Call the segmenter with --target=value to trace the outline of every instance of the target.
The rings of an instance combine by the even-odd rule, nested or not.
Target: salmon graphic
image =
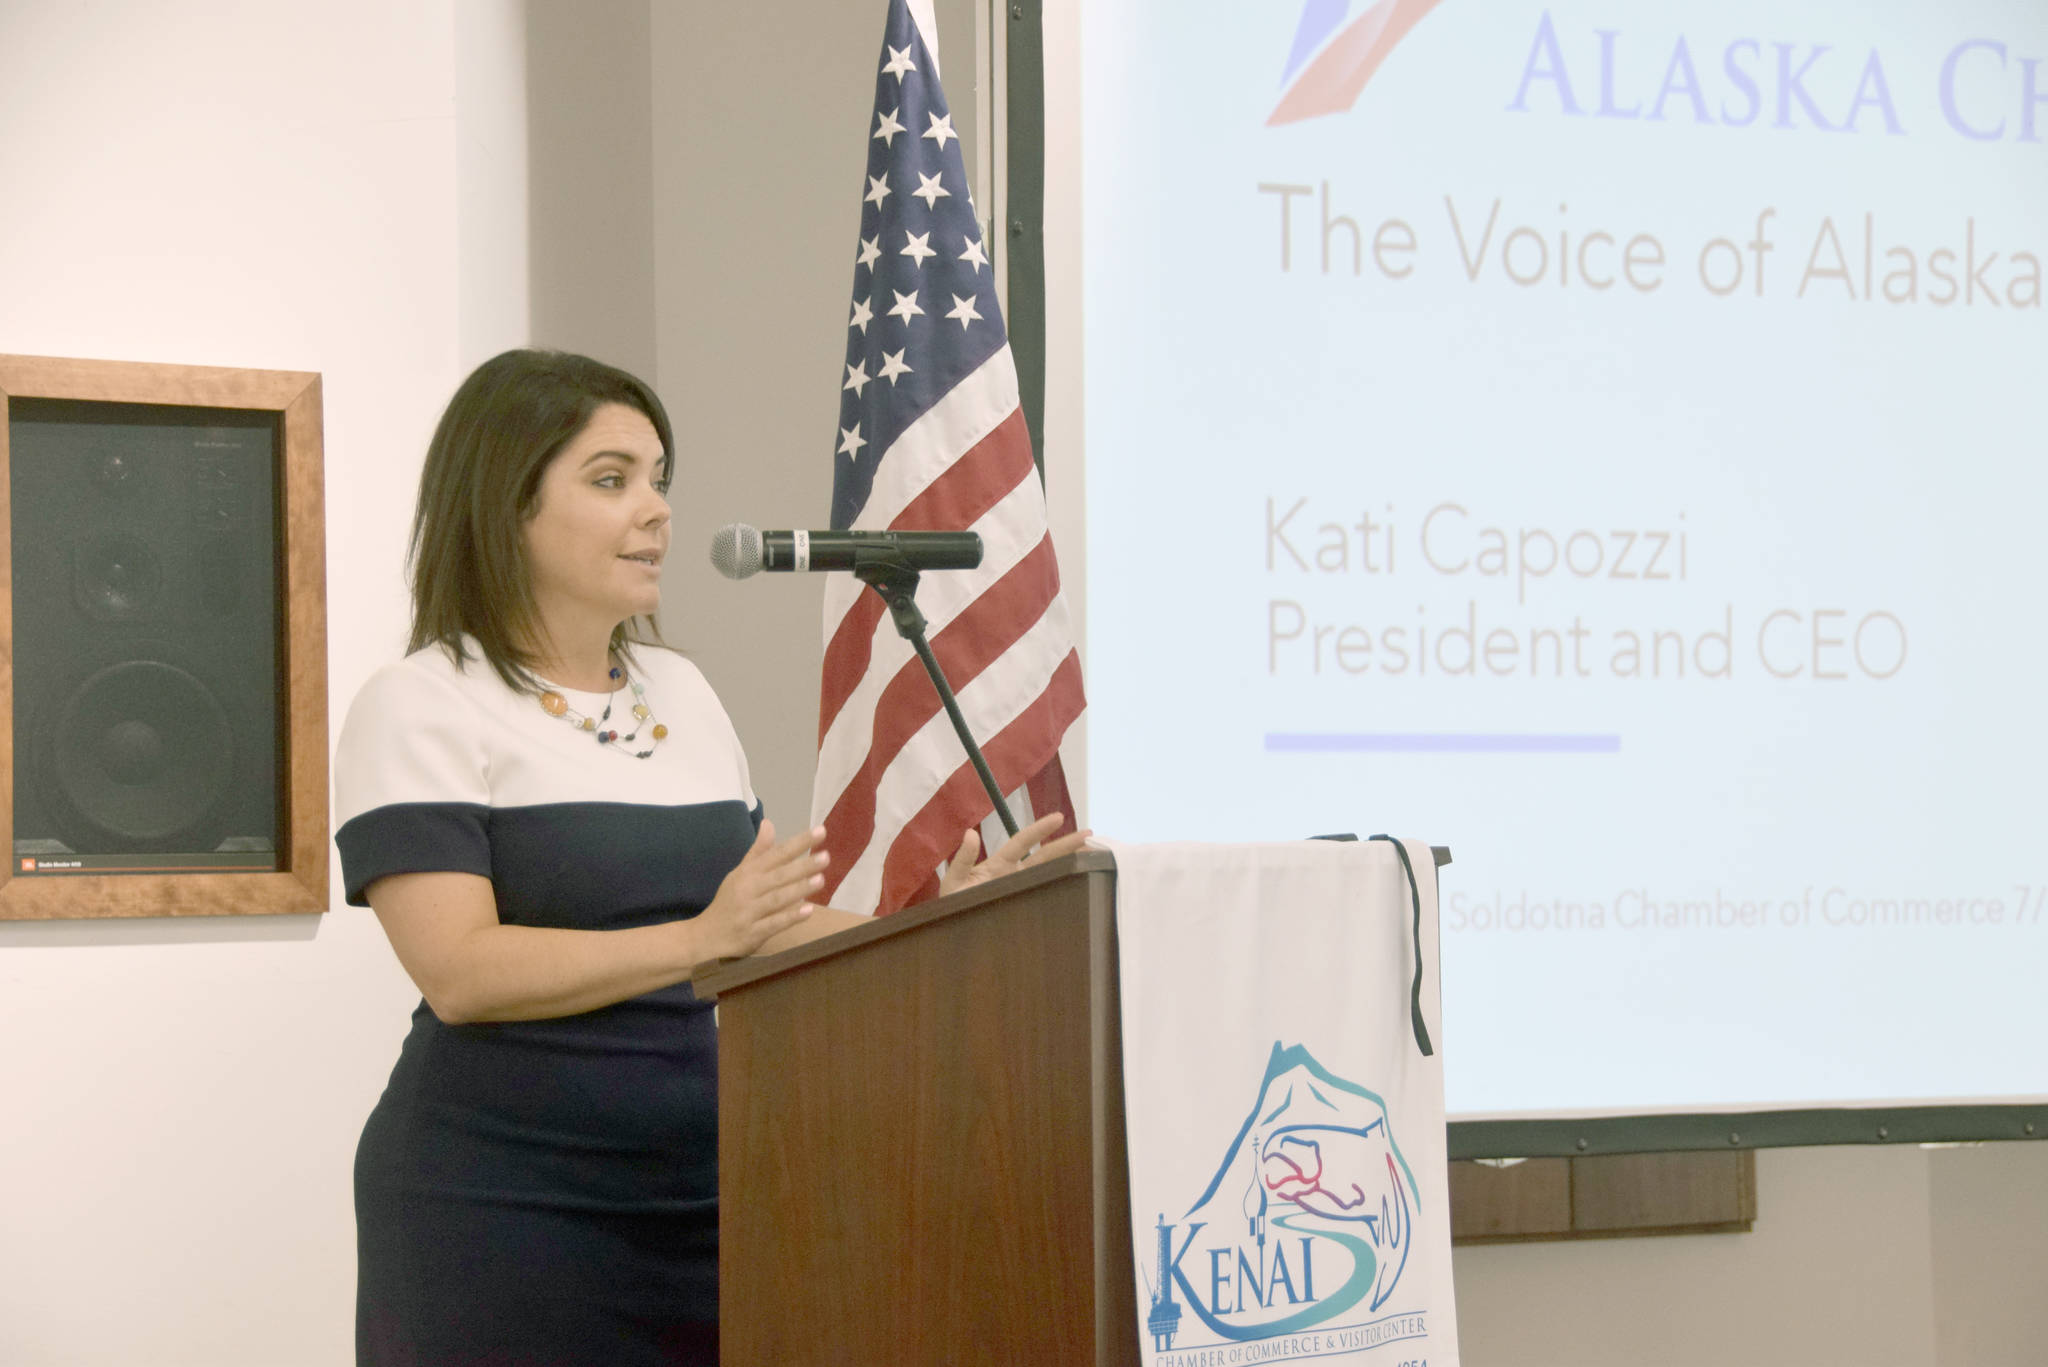
[[[1209,1185],[1176,1225],[1175,1283],[1190,1310],[1216,1333],[1236,1341],[1299,1330],[1357,1307],[1378,1311],[1395,1292],[1415,1242],[1420,1189],[1395,1140],[1383,1098],[1326,1070],[1304,1046],[1275,1043],[1254,1105],[1226,1149]],[[1229,1284],[1231,1305],[1220,1305],[1217,1288]],[[1201,1268],[1202,1288],[1186,1276],[1187,1267]]]

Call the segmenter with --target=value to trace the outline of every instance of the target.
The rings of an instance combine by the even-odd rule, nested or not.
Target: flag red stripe
[[[859,768],[851,774],[825,821],[831,857],[827,898],[874,834],[877,786],[904,747],[943,707],[919,659],[906,660],[883,690],[874,707],[874,730]],[[1049,532],[1034,548],[931,640],[932,649],[955,692],[963,689],[1037,623],[1059,592],[1057,568]]]
[[[912,500],[890,523],[890,530],[959,530],[968,528],[998,504],[1028,475],[1036,472],[1021,407],[1010,414]],[[820,744],[869,666],[873,635],[886,608],[878,595],[864,591],[840,619],[825,652],[822,676],[819,734]]]
[[[1056,751],[1053,758],[1026,783],[1026,791],[1034,813],[1040,818],[1058,811],[1065,819],[1062,831],[1072,831],[1078,827],[1078,818],[1065,777],[1063,765]]]
[[[964,761],[897,836],[885,857],[877,914],[886,914],[908,904],[939,862],[953,853],[963,831],[986,817],[993,809],[970,762]],[[1083,707],[1079,654],[1071,650],[1056,670],[1046,689],[1010,724],[984,745],[984,753],[1003,791],[1012,791],[1025,776],[1036,773],[1055,757],[1061,736]]]

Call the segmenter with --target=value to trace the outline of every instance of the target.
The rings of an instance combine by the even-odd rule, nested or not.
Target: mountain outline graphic
[[[1228,1324],[1182,1279],[1181,1286],[1190,1308],[1213,1333],[1239,1341],[1294,1332],[1326,1321],[1362,1302],[1375,1311],[1393,1294],[1414,1242],[1414,1215],[1421,1205],[1420,1186],[1394,1138],[1385,1101],[1378,1094],[1329,1072],[1303,1045],[1275,1042],[1252,1106],[1205,1189],[1181,1218],[1185,1222],[1207,1214],[1188,1236],[1211,1224],[1265,1250],[1269,1227],[1335,1245],[1349,1255],[1353,1269],[1341,1286],[1285,1318],[1254,1324]]]

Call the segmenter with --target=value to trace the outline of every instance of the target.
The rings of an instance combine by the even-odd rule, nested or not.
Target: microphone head
[[[710,547],[710,561],[720,574],[731,579],[744,579],[763,569],[763,534],[754,526],[737,523],[724,526],[715,534]]]

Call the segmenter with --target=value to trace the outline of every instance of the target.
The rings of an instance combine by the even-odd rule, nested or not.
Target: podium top
[[[721,960],[700,968],[690,981],[699,1000],[716,1000],[719,995],[911,930],[1041,885],[1076,875],[1113,875],[1115,858],[1106,850],[1084,849],[921,904],[771,955],[735,960]]]
[[[1084,849],[944,897],[938,898],[771,955],[734,960],[720,960],[700,967],[690,981],[699,1000],[715,1001],[721,994],[781,975],[834,956],[1060,879],[1077,876],[1113,875],[1116,867],[1113,855],[1105,849]],[[1431,846],[1434,863],[1440,868],[1452,862],[1448,847]]]

